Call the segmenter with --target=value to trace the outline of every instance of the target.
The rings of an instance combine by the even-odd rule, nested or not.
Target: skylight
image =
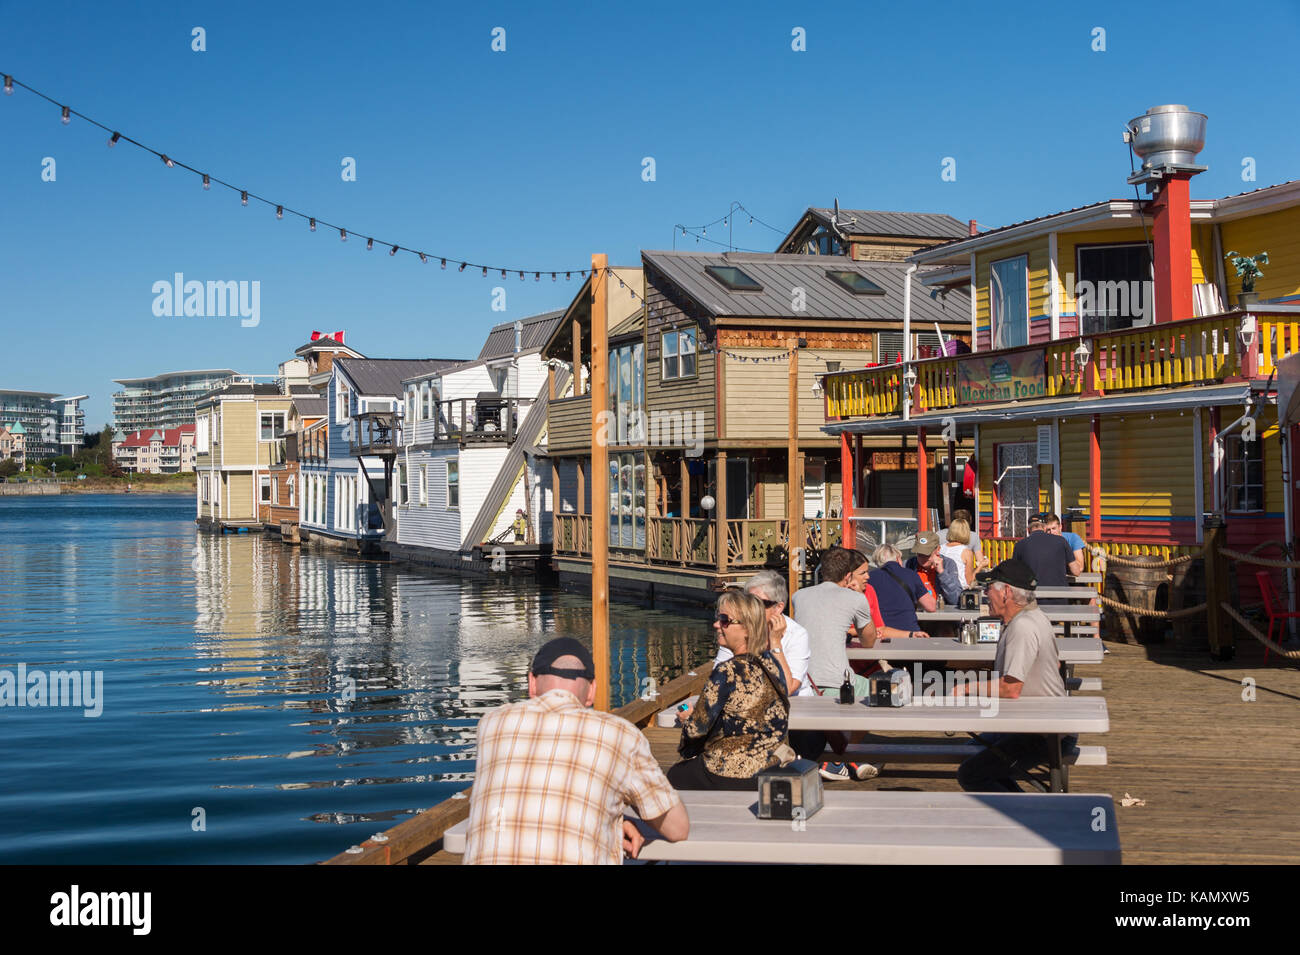
[[[885,295],[885,290],[860,273],[852,271],[839,271],[829,270],[825,273],[830,278],[846,288],[855,295]]]
[[[707,266],[705,270],[708,274],[731,290],[744,291],[763,291],[763,286],[738,268],[730,266]]]

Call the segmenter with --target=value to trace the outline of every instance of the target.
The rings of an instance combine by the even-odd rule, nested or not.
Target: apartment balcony
[[[374,455],[379,456],[394,457],[401,446],[402,429],[398,413],[394,411],[380,411],[378,412],[367,412],[354,416],[351,427],[350,453],[354,456]]]
[[[464,444],[511,444],[515,440],[519,419],[519,399],[502,397],[494,392],[482,392],[474,399],[453,399],[438,403],[433,441]]]
[[[827,421],[903,417],[908,371],[914,373],[909,412],[911,417],[965,407],[1011,404],[1021,401],[1082,400],[1154,390],[1265,380],[1275,373],[1278,359],[1300,350],[1300,309],[1283,306],[1263,306],[1247,312],[1233,312],[1078,337],[1034,345],[916,361],[827,374],[823,379]],[[1000,359],[1007,363],[984,381],[974,380],[968,371],[974,363]],[[1035,383],[1027,388],[1011,370],[1017,366],[1035,369]],[[1041,383],[1036,380],[1037,368],[1043,369]]]

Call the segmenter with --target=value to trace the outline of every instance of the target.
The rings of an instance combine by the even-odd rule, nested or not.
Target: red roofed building
[[[171,474],[195,471],[196,458],[196,425],[189,424],[169,429],[145,429],[134,431],[112,442],[112,452],[116,463],[127,473]]]

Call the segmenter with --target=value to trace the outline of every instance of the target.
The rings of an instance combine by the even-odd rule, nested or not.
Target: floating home
[[[1146,188],[1147,198],[1109,200],[997,228],[916,253],[908,261],[930,270],[921,283],[965,292],[969,305],[970,356],[920,358],[903,368],[846,369],[825,375],[827,434],[840,439],[845,483],[852,488],[841,525],[846,541],[855,538],[856,515],[881,477],[870,468],[863,442],[883,436],[922,447],[912,500],[925,513],[927,474],[952,453],[947,438],[969,441],[975,450],[979,526],[985,552],[993,562],[1008,556],[1032,513],[1050,510],[1074,519],[1076,532],[1109,555],[1196,556],[1178,567],[1157,607],[1198,604],[1206,528],[1225,524],[1226,546],[1240,552],[1294,541],[1295,497],[1292,429],[1277,428],[1276,364],[1300,348],[1300,181],[1217,199],[1190,199],[1189,180],[1205,167],[1194,164],[1204,135],[1204,117],[1179,107],[1159,107],[1129,124],[1143,166],[1127,181]],[[1266,253],[1269,259],[1252,291],[1245,291],[1229,256]],[[1240,600],[1256,600],[1256,567],[1242,565],[1235,579]],[[1296,589],[1277,570],[1273,576],[1282,594]]]

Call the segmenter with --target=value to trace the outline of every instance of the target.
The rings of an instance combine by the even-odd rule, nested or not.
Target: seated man
[[[1070,585],[1066,575],[1076,575],[1082,572],[1083,564],[1081,555],[1077,558],[1062,537],[1048,532],[1045,516],[1040,514],[1030,519],[1028,536],[1018,541],[1013,550],[1013,558],[1027,565],[1041,587],[1064,587]],[[1043,599],[1042,604],[1056,604],[1068,602],[1057,599]]]
[[[546,643],[537,653],[529,670],[529,700],[502,705],[481,718],[478,728],[478,754],[463,862],[467,864],[620,864],[625,851],[634,858],[645,840],[635,826],[622,818],[626,806],[635,806],[642,819],[669,841],[683,841],[690,831],[686,809],[654,758],[646,736],[631,723],[615,715],[590,709],[595,699],[596,676],[590,652],[573,638],[557,638]]]
[[[930,595],[937,601],[942,597],[943,602],[951,606],[957,606],[963,588],[958,567],[955,561],[941,552],[938,534],[931,532],[918,532],[915,537],[914,554],[903,566],[914,571],[920,577]]]
[[[894,638],[929,637],[928,633],[921,629],[916,613],[917,607],[929,613],[937,610],[937,602],[916,572],[903,566],[901,552],[893,545],[885,544],[877,547],[872,556],[876,569],[871,572],[869,580],[875,590],[884,624],[880,636]]]
[[[807,679],[807,674],[811,655],[808,631],[796,621],[784,614],[788,597],[786,579],[774,570],[761,570],[745,581],[744,590],[764,603],[768,628],[769,648],[785,672],[789,696],[811,696],[815,694]],[[714,662],[720,664],[733,657],[732,651],[725,646],[720,646]]]
[[[856,700],[864,698],[869,691],[869,680],[851,671],[847,655],[846,642],[850,635],[856,635],[864,647],[874,646],[878,631],[872,621],[870,607],[864,594],[852,588],[852,575],[856,562],[851,551],[841,547],[834,547],[826,551],[818,567],[821,583],[797,591],[793,596],[794,619],[809,633],[810,659],[807,676],[814,693],[835,695],[846,678],[852,683]],[[878,774],[878,769],[870,764],[850,764],[842,759],[822,764],[822,775],[828,778],[845,778],[868,779]],[[815,749],[819,754],[823,737],[841,757],[848,741],[841,733],[813,735],[814,744],[807,747],[792,740],[792,746],[803,756]]]
[[[1083,571],[1085,565],[1084,552],[1086,545],[1082,537],[1070,531],[1065,531],[1059,516],[1050,512],[1044,519],[1045,529],[1049,534],[1060,536],[1064,539],[1071,550],[1073,557],[1070,571],[1072,576],[1076,576]]]
[[[992,673],[988,678],[987,696],[1009,699],[1032,697],[1066,697],[1066,693],[1060,671],[1056,642],[1050,622],[1038,607],[1033,597],[1037,582],[1029,566],[1013,558],[1001,562],[992,570],[977,575],[978,582],[986,584],[991,612],[1004,622]],[[958,781],[966,792],[1021,792],[1014,775],[1047,761],[1049,754],[1047,737],[1033,734],[985,734],[978,739],[990,748],[964,761],[958,769]],[[954,694],[971,693],[972,688],[958,682]],[[1074,738],[1065,738],[1063,748],[1073,747]]]

